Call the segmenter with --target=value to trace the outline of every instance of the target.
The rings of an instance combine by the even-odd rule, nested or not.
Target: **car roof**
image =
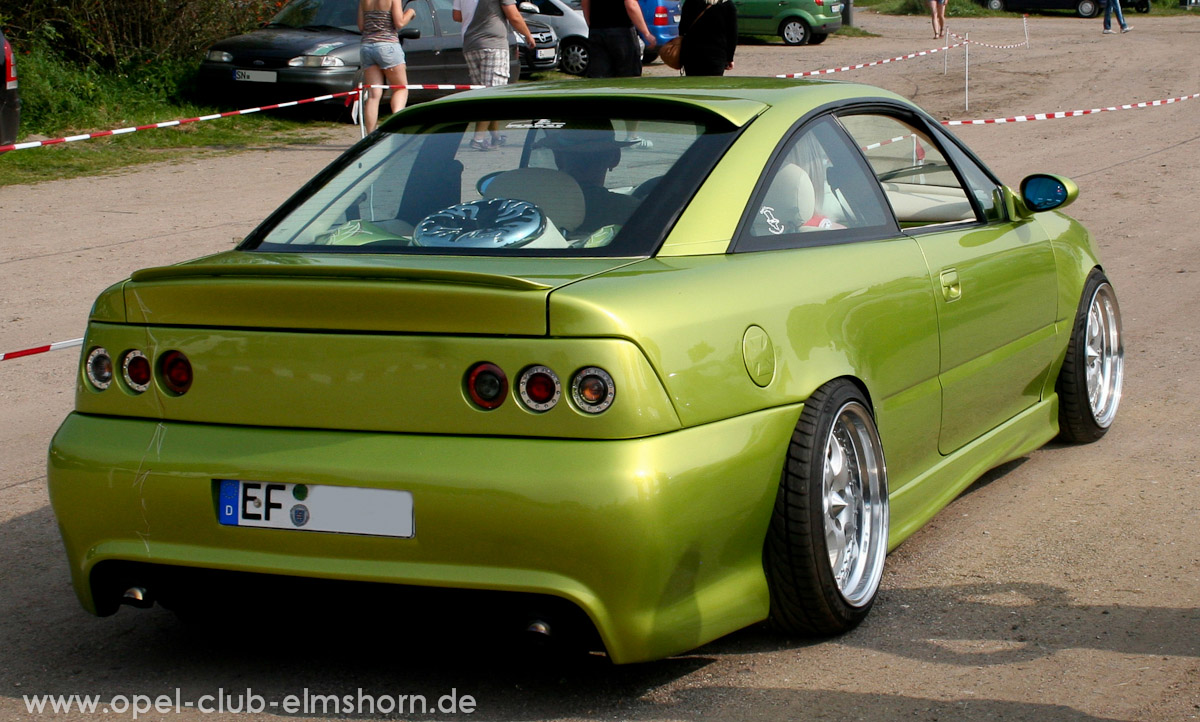
[[[543,102],[559,99],[569,102],[599,102],[607,105],[657,103],[690,107],[718,115],[739,128],[768,109],[779,109],[798,118],[812,110],[831,103],[869,99],[898,101],[908,107],[914,107],[902,96],[874,86],[836,81],[749,77],[642,77],[622,79],[572,80],[517,84],[482,89],[454,95],[426,105],[427,112],[443,111],[459,104],[521,104],[532,101]],[[401,114],[411,118],[414,112]]]

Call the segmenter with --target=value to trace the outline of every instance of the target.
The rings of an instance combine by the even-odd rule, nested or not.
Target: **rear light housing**
[[[125,382],[131,391],[139,394],[147,390],[152,379],[152,369],[148,358],[140,350],[134,349],[125,353],[122,360],[122,369]]]
[[[472,403],[485,410],[492,410],[498,408],[504,401],[508,393],[508,380],[503,370],[495,364],[488,362],[480,362],[471,367],[468,371],[465,380],[466,392]]]
[[[96,347],[90,351],[85,363],[85,372],[88,379],[94,388],[100,391],[106,390],[111,384],[113,376],[113,365],[112,358],[104,347]]]
[[[604,370],[598,367],[586,367],[577,371],[572,380],[571,387],[572,400],[578,409],[589,414],[598,414],[608,409],[612,404],[615,398],[615,384],[611,376]]]
[[[186,355],[179,351],[172,350],[165,353],[159,360],[159,374],[163,387],[169,392],[176,395],[183,395],[189,390],[193,380],[193,374],[191,365]]]
[[[664,26],[670,24],[670,15],[668,9],[664,6],[657,6],[655,10],[653,24],[657,26]]]
[[[555,372],[546,366],[536,365],[525,368],[519,377],[518,386],[519,395],[522,402],[530,411],[543,412],[548,411],[556,405],[561,396],[561,384]]]
[[[18,88],[18,84],[15,63],[15,55],[9,42],[6,38],[4,41],[3,52],[5,64],[5,88],[8,90],[14,90]]]

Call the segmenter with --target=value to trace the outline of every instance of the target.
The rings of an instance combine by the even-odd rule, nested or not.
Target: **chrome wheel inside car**
[[[824,532],[830,566],[839,591],[850,605],[858,606],[873,598],[881,577],[887,548],[888,514],[884,469],[881,445],[868,411],[856,402],[849,402],[839,410],[825,445],[823,480]]]
[[[1096,424],[1106,429],[1113,421],[1120,401],[1123,383],[1123,349],[1120,313],[1112,287],[1105,282],[1097,288],[1089,304],[1085,340],[1085,367],[1087,394],[1091,412]]]

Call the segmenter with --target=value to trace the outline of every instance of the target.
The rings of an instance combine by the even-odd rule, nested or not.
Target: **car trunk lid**
[[[378,332],[480,334],[543,336],[547,334],[547,297],[555,288],[629,264],[632,259],[614,258],[553,259],[428,256],[375,256],[340,254],[251,253],[234,251],[177,265],[136,271],[121,291],[125,323],[161,326],[197,326],[257,329],[322,330],[349,332]]]

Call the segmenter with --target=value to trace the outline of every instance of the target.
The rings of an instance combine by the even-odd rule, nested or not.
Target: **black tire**
[[[828,33],[822,33],[814,32],[810,34],[809,43],[811,45],[817,45],[823,43],[828,37]]]
[[[1059,398],[1059,439],[1073,443],[1091,443],[1103,437],[1110,427],[1120,402],[1123,384],[1123,345],[1120,313],[1115,294],[1105,275],[1098,269],[1093,269],[1087,279],[1074,322],[1064,362],[1056,382],[1056,391]]]
[[[648,65],[652,63],[657,59],[659,54],[657,45],[655,48],[647,49],[643,50],[642,59],[643,65]]]
[[[858,625],[868,615],[877,595],[887,549],[888,507],[886,472],[882,449],[869,406],[857,386],[841,378],[822,386],[808,398],[791,440],[764,548],[764,566],[770,593],[770,622],[776,629],[791,634],[826,636],[846,632]],[[850,561],[850,552],[835,563],[827,538],[833,526],[846,522],[841,528],[845,540],[852,534],[862,554]],[[858,499],[853,496],[833,493],[840,478],[844,490],[853,486],[854,476],[860,480]],[[853,575],[843,577],[849,563]],[[839,513],[826,513],[836,507]]]
[[[585,40],[577,38],[570,38],[560,43],[560,69],[569,74],[585,76],[589,63],[589,49]]]
[[[998,11],[1003,11],[1005,8],[1004,0],[987,0],[986,6],[989,10]]]
[[[1080,17],[1087,18],[1097,17],[1101,9],[1098,0],[1079,0],[1076,7],[1077,13]]]
[[[787,45],[795,46],[808,44],[811,38],[812,32],[808,24],[803,20],[799,18],[787,18],[780,25],[778,33],[785,43]]]

